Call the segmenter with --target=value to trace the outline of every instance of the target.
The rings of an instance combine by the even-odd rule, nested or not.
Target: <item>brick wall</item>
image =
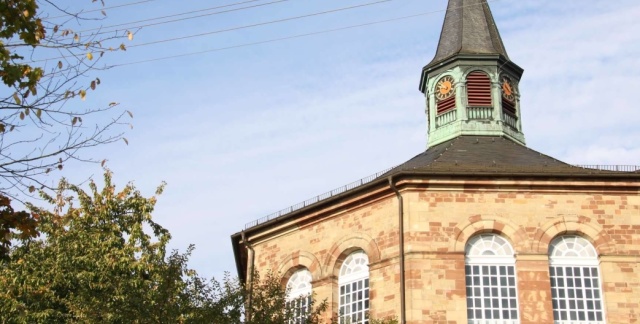
[[[640,301],[640,197],[636,183],[613,182],[523,181],[503,180],[461,181],[446,179],[429,181],[406,181],[399,184],[404,201],[407,323],[466,323],[466,305],[464,269],[464,247],[469,238],[479,233],[491,232],[500,234],[510,242],[515,250],[521,323],[553,323],[548,266],[548,245],[554,237],[567,233],[582,235],[593,244],[600,256],[606,314],[609,323],[629,323],[637,320]],[[342,261],[350,252],[361,249],[367,253],[370,263],[371,315],[377,317],[399,315],[400,297],[398,218],[398,200],[390,190],[385,193],[364,193],[339,206],[330,206],[313,214],[303,215],[290,223],[252,234],[250,238],[256,252],[256,269],[260,271],[277,271],[285,275],[294,267],[305,266],[312,272],[317,299],[330,301],[332,314],[337,310],[337,276]]]

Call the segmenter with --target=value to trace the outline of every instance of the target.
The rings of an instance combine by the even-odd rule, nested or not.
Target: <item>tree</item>
[[[0,77],[4,86],[0,90],[0,193],[14,198],[25,192],[33,193],[39,188],[53,188],[44,176],[55,170],[61,170],[68,161],[73,160],[98,162],[102,160],[82,155],[87,149],[123,139],[122,125],[128,112],[116,110],[117,102],[106,103],[100,107],[87,107],[81,103],[91,90],[95,90],[102,82],[99,78],[90,76],[92,72],[100,69],[98,62],[105,53],[126,50],[121,40],[134,37],[131,31],[110,32],[103,30],[74,31],[81,23],[99,20],[94,10],[73,12],[64,9],[53,0],[0,0]]]
[[[239,280],[227,276],[221,281],[204,279],[187,266],[193,245],[184,253],[166,252],[171,233],[151,219],[157,197],[144,198],[131,183],[118,192],[112,181],[112,174],[107,171],[104,176],[104,188],[99,190],[94,182],[89,183],[89,192],[62,180],[55,195],[42,194],[43,198],[53,206],[53,211],[28,205],[37,220],[37,229],[43,236],[18,235],[14,237],[18,244],[12,246],[9,254],[11,261],[0,261],[0,323],[65,323],[88,322],[113,323],[240,323],[254,324],[286,323],[294,317],[294,312],[286,307],[287,290],[276,275],[268,274],[261,280],[257,273],[251,287],[243,286]],[[308,324],[319,324],[319,317],[326,307],[324,302],[309,312]],[[245,302],[251,294],[253,321],[245,321]],[[155,195],[161,194],[164,186],[160,186]]]
[[[0,260],[5,260],[8,258],[9,248],[11,245],[11,241],[14,236],[20,239],[24,239],[33,238],[38,236],[37,228],[37,219],[30,213],[23,211],[16,211],[10,206],[11,201],[9,198],[0,194]]]
[[[130,183],[117,193],[108,171],[104,176],[105,187],[99,191],[94,181],[89,184],[91,191],[87,193],[77,186],[61,181],[56,195],[52,196],[42,193],[44,199],[55,206],[53,211],[30,206],[31,211],[36,214],[39,220],[37,229],[43,234],[43,239],[21,238],[10,254],[12,261],[3,263],[0,273],[0,316],[19,322],[72,322],[88,320],[102,322],[128,322],[135,320],[162,322],[177,316],[180,312],[180,297],[185,285],[181,277],[187,273],[186,264],[191,248],[183,255],[174,252],[167,255],[166,246],[170,238],[169,232],[150,218],[156,201],[156,197],[144,198]],[[160,186],[156,194],[163,192]],[[145,227],[151,232],[146,234]]]

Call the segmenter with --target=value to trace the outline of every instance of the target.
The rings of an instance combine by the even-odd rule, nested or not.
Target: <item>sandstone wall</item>
[[[400,186],[404,202],[407,323],[467,323],[464,263],[464,247],[468,239],[479,233],[491,232],[500,234],[510,242],[515,250],[520,317],[522,323],[553,323],[549,274],[548,247],[552,239],[565,233],[582,235],[593,244],[599,255],[607,323],[629,323],[637,320],[640,301],[640,196],[634,187],[623,183],[599,183],[539,181],[519,182],[504,180],[479,183],[447,181],[406,181]],[[351,252],[361,249],[367,253],[370,263],[371,316],[379,317],[399,314],[400,298],[398,219],[398,200],[391,190],[371,198],[364,195],[353,198],[348,207],[328,209],[250,238],[256,251],[255,265],[257,270],[281,272],[284,280],[297,268],[305,267],[312,271],[314,291],[318,300],[329,300],[332,314],[337,310],[337,276],[342,261]]]

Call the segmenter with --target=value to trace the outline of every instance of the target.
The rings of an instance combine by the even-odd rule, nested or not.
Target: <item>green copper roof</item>
[[[449,0],[449,2],[436,54],[434,58],[426,67],[434,66],[450,57],[460,54],[500,54],[506,59],[509,58],[486,0]]]

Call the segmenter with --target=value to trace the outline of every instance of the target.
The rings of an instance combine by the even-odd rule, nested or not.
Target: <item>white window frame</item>
[[[514,250],[507,240],[496,234],[481,234],[473,237],[467,242],[465,249],[465,275],[467,302],[467,316],[469,324],[519,324],[520,320],[517,284],[517,273],[515,267]]]
[[[584,238],[576,235],[565,235],[554,238],[549,246],[549,253],[550,275],[552,295],[552,302],[555,324],[602,324],[606,323],[604,298],[603,293],[600,267],[597,252],[591,243]]]
[[[368,258],[364,251],[356,251],[347,256],[341,267],[338,279],[339,291],[338,289],[339,301],[339,324],[368,324],[369,296],[369,275]]]
[[[287,307],[295,313],[294,317],[290,320],[288,324],[305,324],[310,310],[312,294],[312,274],[307,268],[296,270],[288,280],[287,285],[288,292],[286,300]]]

